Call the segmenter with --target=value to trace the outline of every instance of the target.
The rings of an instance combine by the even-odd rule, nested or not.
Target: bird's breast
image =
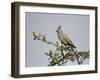
[[[61,33],[56,34],[58,35],[58,39],[62,42],[64,43],[63,37]]]
[[[68,43],[67,38],[65,40],[64,36],[65,37],[63,33],[58,33],[58,37],[61,42],[65,45],[69,44]]]

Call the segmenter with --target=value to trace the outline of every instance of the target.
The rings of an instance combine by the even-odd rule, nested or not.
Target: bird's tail
[[[76,48],[75,51],[72,47],[72,51],[73,50],[77,61],[79,65],[81,64],[78,56],[78,52]]]
[[[74,48],[76,48],[76,46],[72,44],[67,44]]]
[[[76,46],[72,45],[70,45],[74,48],[76,48]]]

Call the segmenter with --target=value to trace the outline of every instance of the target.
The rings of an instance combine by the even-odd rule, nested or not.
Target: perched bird
[[[63,26],[59,25],[56,31],[57,33],[58,38],[61,42],[63,44],[66,46],[68,45],[72,47],[72,48],[76,48],[76,47],[68,36],[63,32],[62,27]]]
[[[76,47],[68,36],[64,33],[61,25],[59,25],[56,31],[57,33],[58,39],[60,40],[61,44],[64,44],[65,46],[69,45],[73,51],[75,55],[77,61],[79,65],[81,64],[79,59],[77,53],[77,50],[75,49],[76,51],[74,51],[74,48],[77,48]],[[64,59],[64,53],[62,51],[62,55]]]

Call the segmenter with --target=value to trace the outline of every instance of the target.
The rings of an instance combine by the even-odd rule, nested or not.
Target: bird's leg
[[[62,43],[61,44],[61,52],[64,58],[63,47],[64,47]]]
[[[61,43],[61,47],[63,47],[62,41]]]
[[[61,54],[63,57],[62,64],[64,62],[64,58],[65,58],[63,51],[63,44],[61,42]]]

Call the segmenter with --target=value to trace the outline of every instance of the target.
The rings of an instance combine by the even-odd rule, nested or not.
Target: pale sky
[[[25,45],[26,45],[25,50],[26,54],[25,52],[26,67],[42,66],[46,66],[48,63],[48,58],[44,53],[49,51],[49,50],[54,48],[50,45],[48,45],[40,41],[36,41],[32,40],[32,32],[40,33],[42,34],[46,34],[49,40],[51,40],[53,42],[59,41],[57,37],[56,28],[57,30],[58,25],[62,25],[64,29],[64,31],[70,38],[74,44],[77,48],[78,51],[88,51],[89,49],[89,25],[90,27],[89,22],[89,15],[82,15],[68,14],[64,15],[66,14],[54,14],[38,13],[33,13],[27,12],[25,16]],[[73,65],[77,64],[76,62],[74,63],[69,62],[67,65],[72,65],[73,63]],[[89,60],[87,60],[83,63],[85,64],[89,63]]]

